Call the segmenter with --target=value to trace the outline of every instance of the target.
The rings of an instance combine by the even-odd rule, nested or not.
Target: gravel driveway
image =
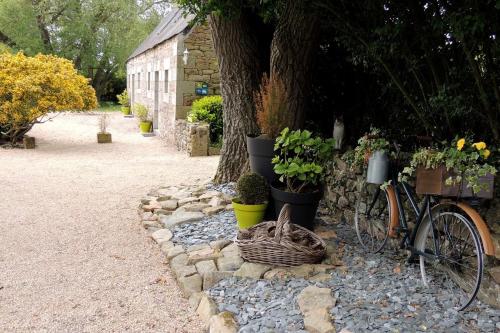
[[[218,157],[190,158],[163,143],[158,137],[145,138],[138,134],[136,121],[115,113],[111,115],[109,131],[113,134],[113,143],[98,145],[96,139],[98,117],[94,115],[76,115],[62,114],[52,121],[35,127],[30,134],[37,138],[36,150],[0,149],[0,332],[200,332],[199,320],[188,308],[158,248],[147,238],[137,219],[136,207],[140,197],[152,187],[166,184],[193,183],[197,179],[206,180],[215,173]]]

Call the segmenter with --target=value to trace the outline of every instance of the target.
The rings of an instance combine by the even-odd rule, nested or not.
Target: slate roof
[[[182,11],[179,7],[172,6],[172,8],[153,31],[132,53],[127,60],[129,60],[139,55],[182,32],[189,27],[189,23],[193,17],[192,15],[184,16]]]

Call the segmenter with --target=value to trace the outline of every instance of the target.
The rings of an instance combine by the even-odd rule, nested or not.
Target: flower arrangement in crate
[[[422,148],[416,151],[413,155],[410,165],[403,170],[400,175],[400,180],[406,180],[412,176],[416,176],[417,183],[416,188],[417,193],[422,194],[430,194],[457,197],[474,197],[491,198],[493,195],[493,190],[494,176],[497,171],[493,165],[488,163],[491,152],[487,147],[486,142],[475,142],[469,137],[463,138],[455,138],[452,145],[445,144],[444,149],[426,148]]]

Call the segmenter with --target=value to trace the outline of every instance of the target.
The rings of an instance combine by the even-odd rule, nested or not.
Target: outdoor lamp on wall
[[[188,61],[189,51],[186,49],[188,48],[186,48],[183,53],[183,59],[184,65],[187,65]]]

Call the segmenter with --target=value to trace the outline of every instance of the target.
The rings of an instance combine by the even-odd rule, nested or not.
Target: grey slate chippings
[[[204,217],[199,221],[173,227],[173,235],[172,242],[188,246],[208,243],[216,240],[223,239],[231,240],[235,238],[237,230],[236,226],[236,222],[233,211],[225,211],[223,212],[212,216]]]

